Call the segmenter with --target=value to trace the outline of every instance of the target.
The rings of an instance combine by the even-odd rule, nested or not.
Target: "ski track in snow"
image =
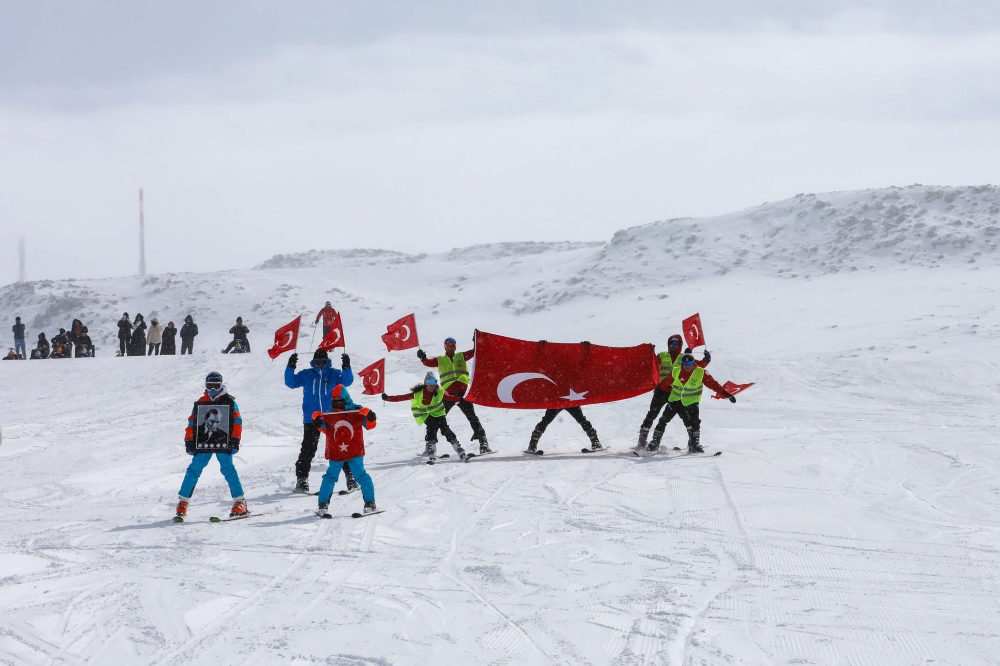
[[[255,354],[221,357],[213,331],[228,327],[229,312],[199,314],[203,337],[194,356],[0,364],[3,486],[0,494],[0,664],[288,665],[542,664],[604,666],[695,666],[724,664],[989,665],[1000,652],[1000,491],[995,404],[1000,394],[995,268],[886,269],[870,274],[816,275],[807,282],[743,273],[691,281],[662,301],[663,288],[616,283],[620,293],[608,299],[576,294],[560,307],[530,307],[539,275],[557,280],[587,269],[593,246],[520,256],[505,254],[413,263],[354,262],[348,272],[326,266],[223,273],[219,283],[247,319],[255,301],[269,312],[251,325]],[[715,377],[758,383],[734,404],[705,399],[703,442],[722,457],[629,456],[649,397],[585,409],[610,452],[580,455],[585,437],[572,418],[559,416],[542,438],[543,457],[521,454],[539,413],[477,409],[498,453],[463,464],[428,466],[415,454],[424,444],[405,404],[383,404],[354,388],[354,398],[378,411],[379,426],[368,435],[366,463],[385,513],[359,521],[360,494],[332,498],[333,521],[314,517],[315,499],[291,495],[292,469],[301,436],[300,394],[282,386],[283,358],[273,363],[264,355],[266,332],[295,316],[275,295],[318,304],[341,288],[354,368],[386,355],[376,344],[385,325],[416,305],[423,340],[471,335],[471,324],[528,339],[556,338],[559,330],[609,344],[663,343],[684,316],[700,309],[713,345]],[[210,463],[198,485],[186,524],[169,522],[185,466],[181,432],[205,373],[220,369],[244,414],[245,438],[236,462],[255,520],[213,525],[206,518],[227,510],[230,500],[216,463]],[[424,368],[407,352],[388,355],[389,392],[400,392],[423,376]],[[95,291],[129,302],[125,279],[90,283]],[[459,411],[449,419],[464,446],[472,432]],[[662,444],[684,446],[683,427],[672,421]],[[508,291],[520,292],[520,317],[499,303]],[[327,463],[316,459],[310,479],[317,488]],[[205,285],[186,275],[191,293]]]

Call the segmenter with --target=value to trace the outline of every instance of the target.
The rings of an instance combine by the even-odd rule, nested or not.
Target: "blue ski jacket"
[[[353,372],[351,368],[341,370],[328,366],[324,368],[317,368],[312,360],[309,367],[296,373],[294,369],[290,367],[285,368],[284,382],[287,387],[292,389],[303,388],[303,394],[302,407],[304,424],[312,423],[313,419],[312,414],[317,411],[328,412],[332,411],[331,400],[331,392],[336,385],[342,384],[346,387],[353,383]]]

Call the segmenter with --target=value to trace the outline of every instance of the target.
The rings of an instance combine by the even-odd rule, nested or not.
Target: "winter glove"
[[[692,349],[690,347],[686,347],[683,353],[686,354],[690,354],[692,353]]]
[[[238,452],[240,447],[240,438],[230,438],[229,442],[231,448],[229,453],[234,454]]]
[[[350,358],[348,354],[345,353],[341,355],[342,363],[342,369],[350,369]]]
[[[290,368],[295,369],[297,364],[298,357],[297,353],[293,352],[290,356],[288,360],[287,366]]]
[[[389,397],[387,393],[383,392],[381,395],[381,397],[383,401],[387,401]]]
[[[195,453],[195,442],[192,440],[185,440],[185,449],[186,453],[193,456]]]
[[[427,357],[426,353],[421,349],[418,349],[417,353],[418,359],[422,360],[422,361],[426,359]]]
[[[367,415],[366,416],[366,420],[370,423],[374,423],[376,420],[376,415],[374,411],[369,411]]]
[[[711,353],[707,350],[705,350],[703,354],[703,361],[708,362],[712,361],[711,360]]]
[[[324,422],[323,419],[321,415],[317,415],[313,420],[312,422],[314,426],[318,428],[322,426]]]
[[[731,403],[735,403],[736,399],[734,395],[726,393],[724,397],[730,401]]]
[[[547,343],[547,341],[543,339],[544,340],[538,340],[539,344],[543,344],[543,345]]]

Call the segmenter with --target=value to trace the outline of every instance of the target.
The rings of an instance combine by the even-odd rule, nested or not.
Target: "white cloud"
[[[425,34],[354,47],[288,47],[223,70],[158,78],[138,87],[93,89],[74,111],[23,106],[0,108],[0,183],[0,242],[11,249],[21,228],[30,236],[32,277],[132,273],[136,264],[136,188],[146,187],[150,267],[154,271],[247,266],[273,254],[312,247],[376,246],[425,252],[473,242],[513,239],[606,238],[619,228],[670,216],[714,213],[806,191],[926,182],[960,184],[999,180],[994,157],[983,149],[1000,138],[995,80],[1000,79],[1000,40],[996,34],[897,34],[871,29],[824,28],[808,32],[771,29],[748,33],[615,32],[552,33],[509,39]]]

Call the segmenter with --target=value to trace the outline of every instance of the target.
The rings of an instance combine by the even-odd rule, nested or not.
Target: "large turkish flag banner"
[[[360,410],[338,412],[328,412],[322,414],[326,436],[325,459],[342,462],[352,458],[365,455],[364,440],[364,422],[365,416],[360,415]]]
[[[476,331],[475,370],[466,400],[482,406],[516,409],[541,409],[573,407],[622,400],[651,391],[658,383],[658,366],[653,344],[625,348],[579,343],[563,343],[527,341]]]

